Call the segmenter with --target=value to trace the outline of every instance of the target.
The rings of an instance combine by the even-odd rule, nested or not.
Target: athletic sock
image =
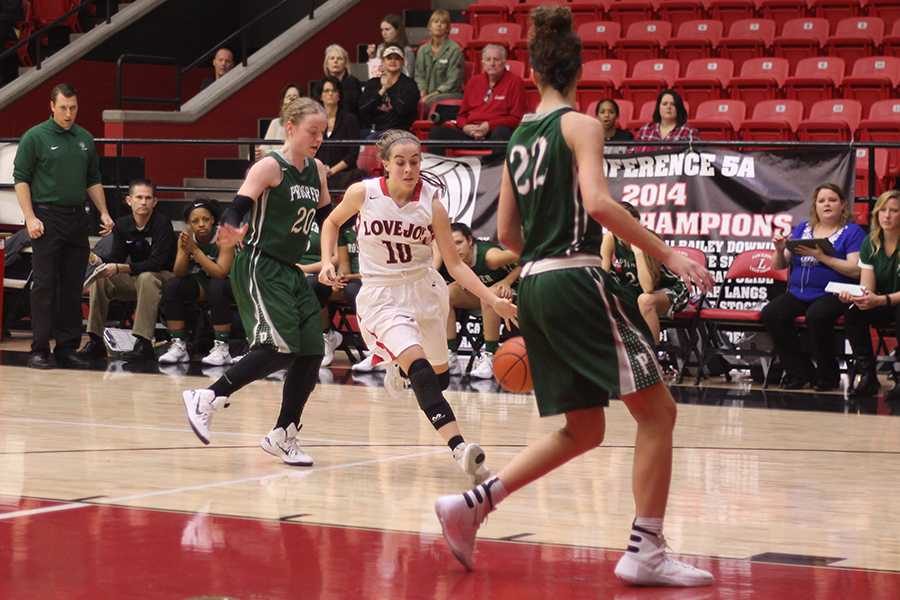
[[[661,535],[663,527],[663,518],[635,517],[633,524],[633,528],[637,528],[638,530],[646,533],[650,533],[657,536]]]
[[[476,511],[476,517],[479,524],[486,517],[488,513],[494,510],[497,504],[507,497],[508,493],[500,480],[497,476],[493,476],[470,490],[463,493],[464,498],[468,506]]]
[[[279,353],[275,348],[267,346],[256,346],[237,363],[233,365],[214,383],[207,388],[214,392],[217,397],[227,397],[251,382],[263,378],[276,371],[289,367],[295,358],[293,354]]]
[[[499,345],[499,341],[485,341],[484,345],[485,351],[494,354],[497,350]]]
[[[462,435],[455,435],[449,440],[447,444],[451,451],[455,450],[457,446],[464,443],[464,439]]]

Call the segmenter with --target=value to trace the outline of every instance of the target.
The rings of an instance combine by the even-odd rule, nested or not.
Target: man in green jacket
[[[86,366],[86,362],[76,355],[81,336],[82,318],[80,305],[83,279],[89,255],[89,221],[84,202],[86,192],[100,213],[101,234],[107,235],[114,224],[107,209],[93,136],[75,123],[78,107],[76,90],[68,84],[58,84],[52,89],[50,99],[51,118],[29,129],[20,140],[14,162],[15,191],[33,247],[32,267],[31,318],[33,334],[32,353],[27,366],[47,370],[56,366]],[[53,357],[50,352],[50,337],[57,340]]]

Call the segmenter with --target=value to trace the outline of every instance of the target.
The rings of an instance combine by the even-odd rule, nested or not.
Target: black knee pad
[[[448,370],[444,372],[437,375],[439,381],[441,391],[448,389],[450,382],[450,374]]]
[[[445,425],[455,421],[455,415],[443,396],[440,381],[432,366],[424,359],[417,359],[411,365],[409,371],[409,378],[421,410],[425,413],[435,429],[439,429]]]

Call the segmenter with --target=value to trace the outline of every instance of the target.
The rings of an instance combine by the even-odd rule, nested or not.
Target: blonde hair
[[[384,132],[378,139],[375,145],[379,159],[383,161],[390,161],[390,152],[393,146],[399,143],[412,143],[421,148],[421,143],[417,136],[406,130],[392,129]]]
[[[432,22],[439,20],[445,22],[449,25],[451,21],[450,13],[445,9],[438,9],[433,11],[428,20],[427,26],[431,26]]]
[[[345,72],[346,74],[350,61],[349,54],[343,47],[338,44],[330,44],[325,50],[323,65],[323,72],[325,75],[329,75],[328,66],[328,58],[330,54],[336,53],[342,55],[345,61]]]
[[[300,97],[283,106],[280,117],[283,124],[290,122],[297,126],[307,115],[318,114],[327,117],[327,114],[323,106],[316,101],[307,97]]]
[[[879,195],[872,210],[870,225],[870,230],[868,236],[874,251],[877,253],[883,242],[883,231],[878,218],[879,213],[891,199],[896,199],[900,200],[900,190],[888,190]]]
[[[816,209],[816,202],[819,192],[824,189],[830,190],[835,193],[843,204],[843,209],[841,213],[840,226],[842,227],[850,221],[851,215],[850,205],[842,189],[837,185],[833,183],[825,183],[816,187],[812,195],[812,202],[809,219],[810,226],[814,227],[819,224],[819,220]]]

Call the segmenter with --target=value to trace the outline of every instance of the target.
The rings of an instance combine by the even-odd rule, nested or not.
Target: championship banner
[[[691,151],[661,152],[606,157],[604,168],[612,197],[632,204],[640,210],[642,223],[672,245],[698,248],[707,255],[708,265],[717,283],[721,282],[735,255],[748,250],[772,251],[771,239],[775,231],[789,232],[794,225],[810,217],[813,189],[824,183],[836,183],[853,201],[855,154],[847,149],[761,151],[757,152],[737,152],[730,149],[696,146]],[[757,307],[767,299],[765,287],[748,285],[737,290],[721,307],[739,309]]]

